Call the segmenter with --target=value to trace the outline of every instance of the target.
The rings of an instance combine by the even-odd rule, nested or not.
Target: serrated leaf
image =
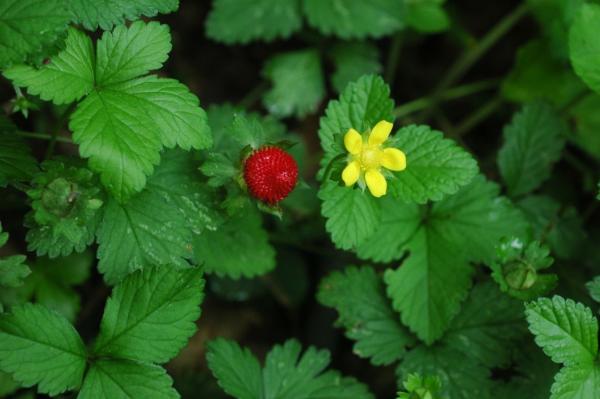
[[[569,53],[572,66],[579,77],[593,90],[600,94],[600,44],[597,40],[597,28],[600,23],[600,5],[591,3],[582,5],[576,15],[569,31]]]
[[[541,298],[526,305],[526,315],[530,330],[535,336],[535,341],[554,362],[563,363],[568,366],[583,364],[590,364],[595,360],[598,353],[598,323],[590,309],[579,303],[557,296],[551,298]]]
[[[267,273],[275,267],[275,253],[268,241],[268,235],[262,226],[260,214],[254,209],[246,208],[231,216],[215,230],[207,230],[193,238],[193,249],[195,261],[199,264],[203,264],[207,273],[215,273],[220,276],[228,276],[236,279],[240,277],[250,277]]]
[[[147,398],[176,399],[180,397],[176,390],[172,387],[173,381],[163,368],[159,366],[129,360],[107,359],[101,359],[92,364],[87,374],[81,390],[77,399],[118,399]]]
[[[30,387],[37,384],[39,392],[53,396],[80,386],[86,366],[86,349],[79,335],[66,319],[40,305],[26,304],[13,307],[10,314],[0,314],[0,366],[3,370],[11,373],[15,379],[24,386]]]
[[[29,181],[33,175],[38,169],[36,160],[31,154],[30,148],[26,144],[20,137],[16,135],[15,128],[6,118],[0,115],[0,187],[5,187],[8,183]]]
[[[535,103],[525,106],[520,113],[515,115],[511,123],[504,130],[504,144],[498,155],[498,165],[502,176],[508,188],[509,194],[514,197],[529,193],[539,187],[550,175],[552,166],[560,157],[565,141],[563,137],[567,129],[563,121],[550,106],[540,103]]]
[[[380,56],[378,48],[372,44],[367,42],[360,42],[342,42],[336,45],[331,51],[331,56],[335,64],[335,71],[330,78],[333,86],[338,93],[342,92],[348,83],[359,79],[362,75],[371,74],[377,74],[381,72],[382,66],[379,60]]]
[[[405,352],[406,346],[414,343],[414,339],[400,322],[399,315],[395,313],[385,293],[385,288],[382,280],[371,267],[350,267],[341,272],[334,272],[321,281],[317,298],[323,305],[335,308],[339,315],[336,323],[346,329],[346,337],[355,341],[353,352],[360,357],[370,358],[373,365],[387,365],[401,358]]]
[[[255,40],[272,41],[277,38],[286,38],[301,28],[302,20],[299,0],[213,0],[212,9],[206,21],[206,33],[209,38],[228,44],[240,43],[244,44]]]
[[[600,367],[596,364],[584,364],[586,365],[571,366],[563,367],[555,377],[555,381],[552,386],[550,399],[581,399],[596,398],[600,396]]]
[[[326,229],[331,235],[331,239],[337,247],[346,250],[355,248],[362,242],[375,232],[379,223],[381,214],[379,205],[374,198],[368,192],[357,189],[341,186],[333,181],[328,181],[323,184],[318,194],[319,197],[322,201],[322,215],[327,218]]]
[[[15,392],[19,388],[19,384],[7,373],[0,371],[0,395],[4,397],[9,395]]]
[[[344,0],[334,1],[311,0],[304,0],[304,10],[309,24],[325,35],[334,35],[344,39],[373,37],[378,38],[392,33],[404,27],[404,19],[405,15],[404,4],[393,0],[376,0],[366,1]]]
[[[70,17],[65,3],[60,0],[4,0],[0,6],[0,70],[14,63],[21,63],[29,56],[34,56],[41,51],[43,47],[51,45],[66,30]]]
[[[264,397],[269,397],[281,399],[303,399],[318,398],[343,399],[354,399],[373,398],[366,387],[351,377],[342,377],[336,370],[324,371],[330,361],[329,351],[320,350],[310,347],[301,355],[301,344],[295,340],[288,340],[282,345],[276,345],[267,355],[264,368],[261,372],[258,362],[247,349],[241,349],[237,343],[221,339],[217,339],[209,343],[207,358],[209,367],[218,380],[220,386],[228,393],[240,399],[256,399]]]
[[[74,28],[69,28],[65,44],[65,50],[53,57],[49,63],[38,68],[26,65],[17,65],[7,69],[3,73],[6,78],[12,80],[14,84],[20,87],[27,87],[28,93],[34,95],[39,95],[41,99],[60,105],[79,100],[93,90],[95,83],[94,58],[92,41],[88,36]]]
[[[157,363],[164,363],[171,359],[187,344],[188,340],[196,331],[196,321],[200,315],[200,307],[203,297],[204,282],[201,268],[192,268],[181,270],[176,270],[165,267],[155,267],[139,271],[129,276],[116,286],[106,304],[100,328],[100,332],[94,347],[95,355]]]
[[[179,6],[179,0],[70,0],[70,10],[73,15],[73,21],[82,25],[89,30],[95,30],[99,27],[104,30],[110,29],[115,25],[120,25],[126,20],[133,21],[143,16],[148,17],[153,17],[160,13],[168,13],[176,11]]]
[[[325,94],[324,80],[319,53],[314,50],[302,50],[298,51],[279,54],[268,60],[263,67],[263,76],[272,82],[272,88],[264,94],[263,101],[265,106],[271,114],[280,117],[294,116],[301,118],[310,113],[314,113]]]
[[[23,255],[14,255],[6,257],[0,259],[0,286],[13,288],[23,285],[23,280],[32,272],[25,263],[27,257]],[[0,249],[7,243],[9,237],[8,233],[3,232],[1,222],[0,225]]]
[[[586,287],[591,298],[595,300],[596,302],[600,302],[600,276],[596,276],[595,278],[587,283],[586,282]]]
[[[407,166],[405,170],[400,173],[395,173],[394,178],[390,180],[390,190],[392,194],[406,202],[424,203],[430,200],[439,202],[444,196],[454,194],[463,186],[469,183],[478,172],[477,163],[470,154],[461,148],[452,140],[443,138],[443,134],[426,126],[409,125],[400,129],[390,141],[390,146],[398,148],[406,154]]]

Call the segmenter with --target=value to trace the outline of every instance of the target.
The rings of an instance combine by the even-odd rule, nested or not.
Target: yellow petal
[[[393,124],[384,120],[382,120],[375,125],[372,129],[368,141],[369,145],[379,145],[386,141],[390,134],[393,126]]]
[[[360,164],[356,161],[352,161],[345,167],[342,173],[342,178],[346,186],[351,186],[357,182],[359,178],[360,172]]]
[[[344,137],[344,143],[345,147],[349,153],[355,155],[361,152],[362,146],[362,136],[355,129],[351,128],[347,132]]]
[[[387,183],[384,176],[378,170],[374,169],[370,169],[366,171],[365,176],[366,183],[369,190],[374,197],[380,197],[386,194],[387,190]]]
[[[387,148],[383,150],[383,155],[381,163],[382,166],[390,170],[397,171],[403,171],[406,167],[406,158],[405,154],[401,150],[394,148]]]

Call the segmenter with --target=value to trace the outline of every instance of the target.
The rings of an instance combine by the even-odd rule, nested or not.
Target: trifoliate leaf
[[[280,117],[285,117],[294,115],[299,118],[316,111],[318,106],[325,94],[324,80],[319,53],[314,50],[302,50],[293,52],[279,54],[267,61],[263,69],[263,74],[272,84],[272,88],[264,94],[263,101],[265,106],[271,114]]]
[[[47,161],[42,164],[42,171],[36,174],[31,182],[32,188],[26,192],[31,202],[32,210],[26,215],[25,224],[29,229],[27,234],[28,250],[35,251],[39,255],[47,255],[52,258],[60,256],[66,256],[74,252],[81,252],[94,241],[95,234],[102,216],[102,206],[105,200],[105,195],[98,187],[97,178],[86,168],[77,166],[75,161],[71,162],[66,161]]]
[[[598,353],[598,323],[590,309],[579,303],[557,296],[551,298],[541,298],[526,305],[526,315],[530,330],[535,336],[535,341],[554,362],[564,364],[568,366],[584,364],[591,364],[595,360]]]
[[[468,357],[487,367],[507,366],[510,362],[511,350],[516,340],[524,335],[526,328],[522,312],[522,303],[505,295],[491,282],[485,282],[474,287],[458,315],[453,319],[448,331],[442,340],[445,345],[468,355]]]
[[[336,323],[346,329],[346,337],[356,341],[352,351],[360,357],[370,358],[373,365],[387,365],[401,358],[405,351],[406,346],[412,344],[414,339],[400,322],[399,315],[392,309],[390,301],[386,296],[383,281],[371,267],[349,267],[343,272],[335,272],[322,280],[318,293],[318,301],[324,305],[335,308],[340,316]]]
[[[87,30],[95,30],[99,27],[104,30],[110,29],[115,25],[120,25],[126,20],[132,21],[137,19],[142,16],[149,17],[153,17],[160,13],[170,13],[176,11],[179,6],[179,0],[137,0],[133,1],[129,0],[71,0],[70,5],[70,10],[73,15],[73,22],[83,25]]]
[[[514,102],[525,103],[540,100],[547,101],[557,107],[565,106],[583,91],[584,85],[567,64],[555,58],[552,54],[546,42],[541,40],[532,40],[520,48],[517,52],[515,64],[510,73],[503,79],[501,90],[504,97]]]
[[[286,38],[300,29],[302,22],[300,4],[299,0],[213,0],[213,7],[206,21],[206,33],[208,37],[227,44],[240,43],[244,44],[256,40],[271,41],[277,38]]]
[[[37,384],[39,392],[53,396],[80,386],[86,366],[86,349],[79,335],[66,319],[41,305],[25,304],[11,308],[11,313],[0,314],[0,368],[12,374],[13,378],[24,386],[29,387]]]
[[[0,6],[0,70],[14,63],[24,62],[27,57],[34,56],[41,52],[44,47],[52,45],[67,28],[70,17],[64,1],[60,0],[3,0]]]
[[[591,298],[595,300],[596,302],[600,302],[600,276],[596,276],[593,280],[589,281],[586,285],[586,287]]]
[[[442,386],[441,380],[436,376],[431,376],[421,377],[418,373],[408,374],[406,379],[402,384],[403,388],[406,389],[406,392],[399,392],[397,399],[422,399],[426,398],[437,399],[441,390]]]
[[[95,354],[112,358],[131,359],[155,363],[164,363],[171,359],[186,345],[188,340],[196,331],[196,321],[200,315],[200,304],[203,298],[204,281],[201,268],[192,268],[176,270],[164,266],[144,269],[129,276],[116,286],[106,305],[100,328],[100,333],[94,348]]]
[[[332,84],[336,91],[340,93],[344,90],[347,84],[358,79],[363,75],[370,74],[379,74],[382,70],[382,66],[379,60],[380,56],[378,48],[373,44],[366,42],[341,42],[331,49],[331,56],[335,64],[335,71],[331,77]]]
[[[434,33],[441,32],[448,29],[450,25],[450,19],[443,7],[445,0],[410,0],[406,2],[406,24],[419,32],[430,33]]]
[[[537,241],[527,243],[517,237],[508,237],[502,239],[497,248],[497,257],[491,264],[493,278],[499,285],[501,290],[516,298],[523,300],[531,300],[546,294],[556,286],[559,278],[554,274],[541,274],[537,272],[552,266],[553,259],[548,248]]]
[[[502,176],[508,188],[509,194],[514,197],[529,193],[539,187],[550,175],[552,166],[560,157],[564,143],[564,135],[567,129],[561,118],[550,106],[539,103],[535,103],[525,106],[520,113],[515,115],[511,123],[504,130],[504,143],[498,155],[498,165]]]
[[[441,132],[432,130],[427,126],[410,125],[400,129],[390,141],[390,146],[398,148],[406,154],[407,166],[405,170],[399,173],[395,173],[390,181],[390,190],[392,194],[406,202],[426,203],[428,200],[439,201],[445,196],[454,194],[463,186],[469,183],[478,172],[478,166],[474,158],[450,139],[444,139]]]
[[[432,347],[419,346],[406,354],[397,371],[399,385],[412,373],[436,376],[441,380],[441,397],[455,399],[491,399],[490,393],[492,386],[489,378],[490,374],[488,369],[477,364],[468,358],[466,354],[450,347],[437,345]]]
[[[246,209],[242,210],[229,218],[215,230],[205,230],[202,234],[194,236],[193,243],[194,258],[197,263],[205,266],[206,273],[215,273],[220,276],[228,276],[233,278],[250,277],[267,273],[275,267],[275,253],[268,241],[268,236],[261,224],[261,217],[257,210],[246,205]]]
[[[0,287],[17,287],[23,284],[23,280],[32,272],[26,264],[25,265],[26,256],[22,255],[14,255],[8,257],[0,258]],[[9,237],[8,233],[2,231],[2,226],[0,223],[0,249],[7,243]]]
[[[116,399],[147,398],[176,399],[180,397],[172,386],[173,382],[171,378],[161,366],[127,360],[109,359],[101,359],[93,363],[88,371],[81,390],[77,399]]]
[[[595,363],[563,367],[555,377],[555,382],[552,386],[550,399],[582,399],[595,398],[600,395],[600,366]]]
[[[27,145],[20,137],[16,135],[15,128],[6,118],[0,115],[0,187],[4,187],[10,183],[28,181],[38,169],[36,160],[31,154],[30,148]]]
[[[94,58],[92,41],[88,36],[74,28],[69,28],[64,50],[51,59],[50,63],[44,65],[38,69],[27,65],[16,65],[4,71],[4,76],[12,81],[16,86],[27,87],[29,94],[39,95],[41,99],[59,104],[71,103],[80,99],[93,90],[95,83]]]
[[[299,342],[294,340],[288,340],[282,345],[276,345],[267,355],[262,373],[258,362],[247,349],[241,349],[237,343],[223,339],[218,339],[209,343],[207,358],[209,367],[217,379],[220,386],[229,394],[241,399],[255,399],[265,397],[269,397],[281,399],[307,399],[320,397],[335,399],[360,399],[373,397],[366,387],[351,377],[343,377],[336,370],[324,371],[330,362],[329,351],[320,350],[310,347],[301,355],[301,346]]]
[[[584,4],[579,9],[574,19],[569,32],[569,49],[570,59],[573,67],[578,76],[592,89],[600,94],[600,44],[597,39],[597,28],[600,23],[600,5],[596,4]]]
[[[405,8],[403,3],[392,0],[359,1],[353,0],[341,0],[336,2],[317,0],[304,0],[304,11],[310,25],[325,35],[334,35],[344,39],[373,37],[378,38],[392,33],[404,27]]]
[[[375,232],[379,224],[381,214],[379,205],[375,200],[368,192],[357,189],[341,186],[333,181],[328,181],[322,185],[318,195],[322,202],[322,215],[327,218],[326,227],[327,231],[331,234],[331,238],[337,247],[343,249],[352,249],[356,247]]]
[[[381,202],[383,215],[394,215],[383,220],[376,232],[358,248],[359,257],[382,261],[400,259],[407,250],[412,254],[399,269],[386,271],[385,278],[388,294],[392,298],[394,308],[400,312],[404,323],[424,341],[430,344],[441,336],[459,309],[459,303],[466,297],[472,271],[469,262],[491,261],[495,253],[495,245],[500,238],[517,231],[524,235],[525,224],[521,215],[504,198],[498,197],[499,189],[497,185],[486,181],[480,176],[458,193],[435,204],[428,210],[421,212],[413,205],[395,204],[391,201]],[[394,208],[403,206],[407,209],[400,211]],[[465,240],[469,242],[469,246],[464,245]],[[448,264],[448,259],[454,260]],[[414,219],[407,219],[412,215]]]

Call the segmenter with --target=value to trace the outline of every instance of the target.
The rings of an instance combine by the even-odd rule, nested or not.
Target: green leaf
[[[244,44],[254,40],[271,41],[278,38],[287,38],[302,27],[302,19],[299,0],[213,0],[213,7],[206,21],[206,33],[209,38],[228,44],[240,43]]]
[[[66,319],[40,305],[26,304],[13,307],[11,314],[0,314],[0,368],[12,374],[14,379],[24,386],[30,387],[37,384],[39,392],[53,396],[80,386],[86,366],[86,349],[79,335]]]
[[[590,92],[587,96],[574,104],[568,111],[574,123],[574,130],[569,132],[569,140],[580,148],[580,149],[598,159],[600,159],[600,135],[596,134],[600,126],[600,114],[596,111],[600,105],[600,96],[594,92]]]
[[[523,336],[526,331],[522,310],[522,303],[505,295],[490,281],[475,285],[459,314],[453,319],[448,331],[443,338],[443,343],[447,346],[469,355],[468,357],[489,368],[509,365],[511,358],[511,350],[517,339]]]
[[[263,70],[264,77],[271,81],[273,87],[264,94],[263,101],[265,106],[271,114],[280,117],[285,117],[293,115],[299,118],[316,111],[325,94],[324,80],[319,53],[314,50],[303,50],[279,54],[268,60],[265,64]]]
[[[265,230],[261,225],[261,217],[256,209],[247,207],[230,217],[215,230],[207,230],[193,238],[193,249],[195,261],[199,264],[203,264],[207,273],[215,273],[220,276],[228,276],[236,279],[240,277],[250,277],[267,273],[275,267],[275,253],[268,241],[268,236]]]
[[[159,366],[127,360],[101,359],[93,363],[88,372],[77,399],[120,399],[143,398],[155,398],[176,399],[180,397],[172,386],[173,381],[163,368]]]
[[[448,29],[450,25],[450,19],[443,7],[445,0],[410,0],[406,2],[407,11],[406,9],[406,24],[411,27],[420,32],[429,33],[437,33]]]
[[[363,75],[370,74],[377,74],[381,72],[382,68],[379,51],[377,47],[371,43],[367,42],[341,42],[331,49],[331,56],[335,65],[335,71],[330,78],[333,86],[338,93],[342,93],[347,84],[358,79]]]
[[[439,201],[445,196],[454,194],[463,186],[469,183],[478,173],[477,163],[470,154],[461,148],[452,140],[443,138],[443,134],[426,126],[409,125],[400,129],[390,141],[389,145],[400,149],[406,154],[407,166],[405,170],[399,173],[395,173],[389,183],[391,193],[406,202],[426,203],[428,200]]]
[[[590,309],[579,303],[557,296],[551,298],[541,298],[526,305],[526,315],[530,330],[535,336],[535,341],[554,362],[568,365],[591,364],[595,360],[598,353],[598,324]]]
[[[586,287],[591,298],[597,302],[600,302],[600,276],[596,276],[595,278],[587,283],[586,282]]]
[[[0,115],[0,187],[4,187],[9,183],[29,181],[33,175],[38,169],[36,160],[31,154],[30,148],[26,144],[20,137],[16,135],[15,127],[4,117]]]
[[[571,62],[574,69],[578,76],[592,89],[600,94],[600,44],[597,40],[597,28],[600,23],[600,5],[596,4],[584,4],[580,8],[573,22],[569,31],[569,53]]]
[[[79,100],[93,90],[95,83],[94,58],[92,41],[88,36],[74,28],[69,28],[64,50],[51,59],[50,63],[42,66],[38,69],[27,65],[17,65],[4,70],[4,76],[20,87],[27,87],[29,94],[38,95],[42,99],[60,105]]]
[[[502,176],[508,188],[509,194],[514,197],[529,193],[539,187],[550,175],[552,166],[560,157],[564,144],[564,135],[567,129],[561,118],[550,106],[539,103],[535,103],[525,106],[519,113],[515,115],[511,123],[504,130],[504,143],[498,155],[498,165]]]
[[[219,384],[227,393],[240,399],[256,399],[265,397],[283,399],[306,399],[313,398],[352,399],[372,398],[366,387],[350,377],[343,377],[336,371],[324,371],[330,361],[329,351],[320,350],[310,347],[301,355],[301,346],[299,342],[294,340],[288,340],[282,345],[276,345],[267,355],[264,368],[261,372],[258,362],[247,349],[241,349],[237,343],[223,339],[218,339],[209,342],[207,358],[209,367],[217,379]]]
[[[104,30],[109,30],[115,25],[123,24],[125,20],[133,21],[143,16],[148,17],[153,17],[160,13],[170,13],[176,11],[179,6],[179,0],[137,0],[133,1],[129,0],[70,0],[70,9],[73,16],[73,22],[83,25],[87,30],[95,30],[99,27]]]
[[[422,377],[418,374],[409,374],[402,385],[408,392],[399,392],[397,399],[432,398],[430,399],[438,398],[439,392],[441,390],[442,386],[440,379],[436,376],[430,376]]]
[[[563,367],[555,377],[555,382],[552,387],[550,399],[586,399],[599,397],[600,393],[600,366],[597,364],[586,364],[583,365]]]
[[[359,247],[358,252],[360,257],[383,261],[401,258],[407,250],[412,254],[399,269],[387,270],[384,278],[388,287],[388,294],[393,301],[394,308],[400,312],[404,323],[424,341],[430,343],[442,336],[450,321],[458,312],[460,302],[466,297],[472,271],[469,262],[489,262],[495,256],[495,245],[501,237],[518,232],[523,235],[525,226],[522,216],[504,198],[498,197],[499,187],[480,176],[455,195],[434,204],[429,211],[420,212],[414,205],[403,205],[407,209],[401,211],[393,208],[403,206],[390,201],[382,202],[382,214],[387,216],[374,234]],[[470,242],[466,247],[463,242]]]
[[[19,384],[7,373],[0,371],[0,394],[2,397],[6,397],[15,392],[19,388]]]
[[[22,255],[14,255],[0,259],[0,287],[17,287],[23,285],[23,280],[32,272],[26,264],[25,265],[26,256]],[[8,241],[9,236],[7,232],[3,232],[1,222],[0,225],[0,250]]]
[[[318,0],[304,0],[304,11],[310,25],[325,35],[334,35],[344,39],[350,39],[355,38],[359,39],[368,37],[377,38],[393,33],[404,27],[405,12],[403,3],[392,0],[374,0],[368,1],[340,0],[335,2]]]
[[[374,365],[387,365],[401,358],[405,352],[406,346],[414,343],[414,339],[401,323],[399,317],[392,308],[390,301],[386,296],[383,281],[371,267],[348,267],[342,272],[335,272],[321,281],[317,297],[320,304],[337,309],[339,317],[336,323],[345,329],[347,337],[355,341],[353,352],[360,357],[369,358]]]
[[[27,57],[36,55],[45,47],[53,44],[66,29],[69,21],[69,14],[64,1],[60,0],[3,0],[0,6],[0,70],[14,63],[24,62]]]
[[[187,344],[188,340],[196,331],[196,321],[200,315],[200,307],[203,297],[204,282],[201,268],[190,268],[182,270],[175,270],[164,267],[146,269],[130,275],[115,287],[105,307],[98,338],[94,348],[95,355],[113,358],[130,359],[155,363],[164,363],[171,359]]]
[[[380,220],[380,207],[374,198],[367,192],[358,189],[341,186],[334,182],[328,181],[322,185],[318,195],[322,202],[322,215],[327,218],[326,229],[331,235],[331,239],[337,247],[346,250],[355,248],[376,231]]]
[[[490,374],[488,369],[480,366],[468,358],[466,354],[450,347],[436,345],[432,347],[419,346],[408,353],[397,369],[398,380],[399,384],[407,378],[409,374],[414,373],[437,376],[441,380],[442,398],[461,399],[490,399],[491,383],[489,378]]]

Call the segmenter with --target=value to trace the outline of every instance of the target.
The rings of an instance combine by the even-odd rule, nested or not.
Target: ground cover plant
[[[597,314],[600,300],[600,193],[600,2],[595,0],[516,0],[484,3],[473,0],[1,0],[0,11],[0,398],[58,398],[421,399],[599,399],[600,391]]]

